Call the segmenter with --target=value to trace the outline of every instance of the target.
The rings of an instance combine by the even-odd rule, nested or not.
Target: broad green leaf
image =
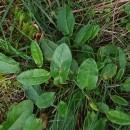
[[[47,71],[43,69],[34,69],[32,70],[28,70],[24,72],[23,72],[19,75],[17,76],[17,80],[21,83],[25,85],[38,85],[48,81],[50,78],[50,73]]]
[[[33,41],[31,44],[31,54],[34,61],[38,66],[40,69],[42,67],[43,63],[43,57],[42,52],[38,44],[39,43],[37,43]]]
[[[94,125],[93,129],[90,130],[106,130],[106,123],[107,119],[103,118],[102,118],[98,120]]]
[[[109,106],[106,104],[102,102],[98,103],[97,104],[97,105],[99,109],[99,111],[104,113],[109,111]]]
[[[28,97],[28,99],[29,99],[34,102],[35,104],[39,96],[39,95],[41,95],[41,94],[39,94],[40,86],[23,85],[22,87],[23,87],[24,91],[25,91],[26,96]],[[39,89],[37,89],[38,87]],[[40,93],[41,93],[41,92]]]
[[[11,106],[8,113],[7,114],[7,119],[3,124],[3,125],[2,129],[0,129],[1,130],[9,130],[22,129],[24,127],[26,120],[33,112],[33,104],[30,100],[26,100],[16,105]]]
[[[117,82],[118,81],[121,80],[124,74],[124,68],[120,68],[115,78]]]
[[[110,111],[106,113],[107,118],[112,122],[116,124],[123,125],[130,125],[130,116],[126,114],[123,112],[115,110],[110,110]]]
[[[127,106],[130,104],[123,98],[117,95],[112,95],[111,98],[113,102],[119,104],[117,105]]]
[[[102,61],[104,61],[104,59],[109,58],[111,58],[111,56],[114,57],[112,56],[116,57],[118,54],[118,47],[116,45],[110,44],[105,46],[104,46],[99,49],[98,52],[98,58]]]
[[[33,119],[29,122],[28,122],[27,126],[26,124],[23,130],[42,130],[42,124],[43,126],[42,121],[41,119],[35,119],[37,118]]]
[[[127,62],[127,61],[124,51],[119,47],[118,46],[119,58],[119,62],[120,68],[124,68],[125,70]]]
[[[54,52],[57,47],[57,46],[58,45],[53,42],[47,39],[45,39],[41,41],[41,48],[46,59],[47,60],[49,60],[49,62],[52,58]]]
[[[64,83],[66,81],[70,68],[72,60],[72,57],[71,52],[68,46],[64,43],[60,45],[56,48],[56,49],[53,56],[51,63],[51,68],[50,66],[51,72],[51,74],[54,79],[54,84],[57,85]]]
[[[56,43],[59,45],[61,45],[59,44],[66,43],[69,47],[70,45],[70,39],[68,37],[64,37]]]
[[[110,79],[114,77],[117,71],[117,66],[115,64],[111,63],[112,64],[108,64],[102,69],[101,76],[104,80],[106,80]]]
[[[97,65],[95,61],[93,59],[89,58],[90,59],[85,60],[81,65],[78,71],[77,82],[79,86],[79,88],[83,90],[83,89],[88,88],[86,89],[91,90],[95,88],[96,88],[96,84],[98,79],[98,70]]]
[[[55,93],[53,92],[46,92],[44,93],[38,97],[36,104],[38,107],[39,108],[44,109],[42,108],[47,108],[53,105],[55,98]]]
[[[65,5],[60,9],[57,19],[57,25],[59,29],[63,34],[63,35],[68,36],[72,36],[75,22],[74,16],[70,8],[68,7],[70,6]]]
[[[92,33],[89,39],[90,40],[92,40],[98,33],[100,29],[99,25],[95,25],[94,24]]]
[[[68,112],[68,106],[65,102],[61,101],[60,102],[58,105],[58,109],[57,107],[59,116],[63,117],[64,118],[67,116]]]
[[[1,53],[0,54],[0,73],[7,74],[17,73],[20,69],[19,67],[19,63],[12,59],[13,58],[8,57]]]
[[[76,47],[80,46],[87,41],[88,41],[92,34],[93,26],[89,24],[88,24],[83,27],[81,29],[77,34],[75,40],[75,45]]]
[[[120,88],[121,88],[121,90],[128,92],[130,92],[130,77],[128,77],[123,84],[122,84]]]

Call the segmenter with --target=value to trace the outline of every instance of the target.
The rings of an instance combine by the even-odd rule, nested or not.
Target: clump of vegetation
[[[12,130],[16,129],[27,130],[42,130],[46,129],[53,130],[73,130],[77,129],[88,130],[116,130],[130,130],[129,102],[130,82],[129,70],[130,66],[129,61],[129,37],[129,1],[120,2],[120,3],[108,1],[103,3],[94,1],[89,2],[83,1],[75,2],[71,0],[67,1],[48,1],[31,1],[23,0],[21,1],[12,1],[5,3],[6,9],[3,15],[0,28],[1,28],[0,51],[0,85],[3,102],[1,100],[0,119],[1,123],[0,130]],[[10,19],[10,30],[4,30],[6,19]],[[13,19],[8,16],[6,18],[7,13],[11,13]],[[117,6],[120,10],[120,11],[115,7]],[[96,7],[104,7],[101,9]],[[125,17],[121,16],[125,13]],[[4,116],[5,110],[7,112]],[[22,10],[19,10],[21,6]]]

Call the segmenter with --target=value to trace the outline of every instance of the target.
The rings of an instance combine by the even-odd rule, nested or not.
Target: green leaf
[[[63,34],[64,35],[68,36],[72,36],[75,22],[74,16],[70,8],[68,7],[70,6],[65,5],[60,9],[57,19],[57,25],[59,29]]]
[[[112,95],[111,98],[113,102],[119,104],[117,105],[127,106],[130,104],[123,98],[117,95]]]
[[[39,43],[37,43],[33,41],[31,44],[31,54],[34,61],[38,66],[40,69],[42,67],[43,63],[43,57],[42,52],[38,44]]]
[[[87,41],[88,41],[92,34],[93,26],[89,24],[88,24],[83,27],[81,29],[77,34],[75,40],[76,45],[75,43],[76,48],[77,47],[80,46]]]
[[[126,28],[129,32],[130,31],[130,22],[126,24]]]
[[[120,88],[121,88],[121,90],[128,92],[130,92],[130,77],[128,77],[123,84],[122,84]]]
[[[117,46],[113,45],[114,44],[110,44],[105,46],[104,46],[99,49],[98,52],[98,58],[102,61],[104,61],[104,59],[109,58],[114,55],[115,56],[119,55],[118,54],[118,50]]]
[[[121,80],[124,74],[124,68],[120,68],[115,78],[117,82],[118,81]]]
[[[91,112],[87,112],[87,116],[85,118],[83,126],[83,130],[93,130],[93,127],[95,123],[97,120],[97,118],[94,112],[89,113]]]
[[[55,93],[53,92],[46,92],[44,93],[38,97],[38,99],[36,103],[37,107],[43,109],[44,107],[44,109],[49,107],[53,105],[55,98]]]
[[[76,60],[74,59],[72,59],[72,62],[70,68],[69,79],[72,80],[75,78],[78,72],[78,64]]]
[[[90,59],[85,60],[81,65],[78,71],[77,82],[79,86],[79,88],[83,90],[85,88],[89,89],[87,90],[91,90],[95,88],[96,88],[96,84],[98,79],[98,70],[97,65],[95,61],[93,59],[89,58]]]
[[[117,66],[115,64],[111,63],[112,64],[107,64],[103,69],[101,73],[101,77],[105,80],[106,80],[110,79],[114,77],[117,71]]]
[[[89,58],[94,58],[94,52],[92,47],[85,44],[82,45],[82,50],[80,54],[79,52],[78,59],[79,63],[81,63],[85,60]]]
[[[25,85],[38,85],[48,81],[50,78],[50,73],[47,71],[43,69],[34,69],[32,70],[28,70],[24,72],[23,72],[19,75],[17,76],[17,80],[21,83]]]
[[[107,119],[106,118],[102,118],[98,120],[94,125],[93,129],[91,130],[106,130],[106,123]]]
[[[41,48],[46,59],[47,60],[49,60],[49,62],[52,58],[54,52],[57,47],[57,45],[53,42],[47,39],[45,39],[41,41]]]
[[[95,38],[95,35],[96,37],[100,29],[99,25],[94,25],[93,28],[93,30],[90,38],[88,39],[91,40]]]
[[[42,121],[41,119],[37,119],[35,118],[33,119],[29,122],[28,122],[27,126],[26,124],[23,130],[42,130],[42,124],[43,126]]]
[[[72,57],[71,52],[68,46],[64,43],[60,45],[56,48],[56,49],[53,56],[51,63],[51,67],[50,68],[51,70],[51,74],[54,79],[55,86],[56,85],[58,85],[64,83],[66,81],[70,68],[72,60]]]
[[[37,99],[38,99],[39,95],[42,95],[40,94],[39,93],[40,88],[39,87],[41,86],[34,86],[24,85],[22,86],[24,89],[25,93],[28,98],[29,99],[35,103],[36,103]],[[35,89],[38,88],[39,88],[39,89]]]
[[[8,113],[7,114],[7,119],[3,124],[3,125],[2,129],[0,129],[1,130],[9,130],[22,129],[24,126],[27,118],[32,114],[33,110],[33,104],[30,100],[26,100],[16,105],[11,106]]]
[[[63,117],[63,118],[67,117],[68,111],[68,107],[66,103],[62,101],[60,101],[60,103],[58,105],[58,112],[59,116]]]
[[[12,59],[13,58],[8,57],[1,53],[0,54],[0,73],[7,74],[17,73],[20,69],[19,67],[19,63]]]
[[[107,118],[112,122],[116,124],[123,125],[130,125],[130,116],[126,114],[123,112],[115,110],[110,110],[110,111],[106,113]]]
[[[82,48],[83,54],[84,54],[86,58],[94,58],[94,51],[92,47],[88,45],[84,44],[83,46],[82,44]]]
[[[101,61],[97,62],[98,70],[100,70],[104,67],[105,63],[103,62],[99,62]]]
[[[119,58],[119,63],[120,67],[125,69],[126,67],[127,61],[124,51],[119,47],[118,46]]]
[[[99,111],[104,113],[109,111],[109,106],[106,104],[102,102],[98,103],[97,104],[97,105],[99,109]]]
[[[61,45],[59,44],[66,43],[69,47],[70,45],[70,39],[68,37],[64,37],[56,43],[59,45]]]

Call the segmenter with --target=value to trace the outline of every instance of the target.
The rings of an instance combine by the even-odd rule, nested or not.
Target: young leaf
[[[68,36],[72,36],[75,22],[74,16],[70,8],[68,7],[70,6],[65,5],[60,9],[57,20],[57,25],[60,31],[62,31],[63,35]]]
[[[81,65],[78,71],[77,82],[79,86],[79,88],[83,90],[83,89],[88,88],[86,89],[91,90],[95,88],[96,88],[96,84],[98,79],[98,70],[97,65],[95,61],[93,59],[89,58],[90,59],[85,60]]]
[[[78,46],[80,46],[88,40],[90,39],[88,38],[90,38],[92,34],[93,26],[89,24],[88,24],[83,27],[81,29],[77,34],[75,40],[76,46],[75,44],[76,48]]]
[[[41,41],[41,48],[46,59],[47,60],[49,60],[49,62],[52,58],[54,52],[57,47],[57,46],[58,45],[53,42],[47,39],[45,39]]]
[[[130,77],[128,77],[125,81],[120,88],[121,88],[121,90],[128,92],[130,92]]]
[[[113,102],[123,106],[128,106],[129,104],[125,99],[121,97],[116,95],[112,95],[111,98]]]
[[[126,67],[127,61],[124,51],[119,47],[118,46],[119,58],[119,63],[120,67],[125,69]]]
[[[123,125],[130,125],[130,116],[120,111],[114,110],[110,110],[110,111],[106,113],[107,118],[112,122],[116,124]]]
[[[94,25],[93,28],[92,34],[89,39],[90,40],[92,40],[98,33],[100,29],[99,25]]]
[[[115,55],[113,56],[118,55],[118,49],[116,45],[110,44],[105,46],[104,46],[99,49],[98,54],[98,58],[102,61],[104,61],[104,59],[108,58],[112,55]]]
[[[2,129],[0,129],[1,130],[9,130],[22,129],[24,127],[26,120],[33,112],[33,104],[30,100],[26,100],[16,105],[11,106],[7,115],[7,119],[3,124],[3,125]]]
[[[43,57],[42,52],[38,44],[39,43],[37,43],[33,41],[31,44],[31,54],[34,61],[38,66],[40,69],[42,67],[43,63]]]
[[[64,118],[67,116],[68,112],[68,107],[66,103],[62,101],[60,101],[60,103],[58,105],[58,112],[59,116],[63,117]]]
[[[19,75],[17,76],[17,80],[21,83],[25,85],[38,85],[48,81],[50,78],[50,73],[47,71],[43,69],[34,69],[32,70],[28,70],[24,72],[23,72]]]
[[[114,77],[117,71],[117,66],[115,64],[111,63],[112,64],[107,64],[103,69],[101,73],[101,77],[105,80],[106,80],[110,79]]]
[[[43,108],[47,108],[53,105],[55,98],[55,93],[53,92],[46,92],[44,93],[38,97],[38,99],[36,103],[37,107],[43,109]]]
[[[8,57],[1,53],[0,54],[0,73],[7,74],[17,73],[20,69],[19,67],[19,63],[12,59],[13,58]]]
[[[117,82],[118,81],[121,80],[122,76],[123,78],[124,72],[124,68],[120,68],[115,78]]]
[[[70,68],[72,60],[72,57],[71,52],[68,46],[64,43],[60,45],[56,48],[56,49],[53,56],[51,63],[51,67],[50,68],[51,70],[51,74],[54,79],[55,86],[56,85],[58,85],[64,83],[66,81]]]
[[[109,106],[106,104],[102,102],[98,103],[97,105],[99,109],[99,111],[104,113],[109,111]]]

